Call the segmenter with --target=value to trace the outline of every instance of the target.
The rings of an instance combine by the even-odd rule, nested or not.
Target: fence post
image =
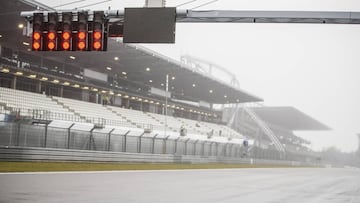
[[[92,143],[94,143],[94,150],[96,150],[95,143],[93,137],[93,131],[95,128],[94,126],[90,131],[89,139],[88,146],[88,150],[91,150],[92,148]]]
[[[223,149],[223,156],[226,157],[227,153],[228,149],[227,151],[228,145],[230,143],[226,143]]]
[[[67,148],[70,149],[70,142],[71,128],[76,124],[74,123],[73,123],[69,126],[68,131],[68,135],[67,144]]]
[[[195,157],[196,153],[196,147],[199,140],[196,140],[194,143],[193,154]]]
[[[213,154],[213,144],[216,142],[211,142],[210,147],[210,153],[209,153],[211,157]]]
[[[110,151],[111,138],[111,134],[115,129],[114,127],[108,134],[108,143],[107,147],[108,149],[106,150]]]
[[[187,145],[190,139],[189,137],[185,142],[185,144],[184,155],[187,155]]]
[[[201,151],[201,156],[205,156],[205,147],[206,141],[203,141],[202,145],[200,146],[202,146]]]
[[[154,154],[155,148],[155,142],[156,136],[158,136],[158,134],[155,134],[153,138],[152,139],[152,154]]]
[[[138,153],[141,153],[141,144],[142,138],[141,140],[142,136],[146,133],[144,131],[139,137],[138,151],[137,149]]]
[[[17,127],[16,131],[17,129],[16,136],[17,139],[16,140],[16,146],[19,146],[20,142],[20,134],[21,124],[19,120],[18,122]]]
[[[228,143],[228,146],[226,152],[226,156],[227,156],[231,157],[231,153],[232,145],[231,143]]]
[[[164,138],[163,143],[163,154],[166,154],[166,143],[167,139],[171,136],[168,135],[168,136]]]
[[[45,133],[44,144],[44,148],[48,147],[47,146],[47,141],[48,127],[48,123],[46,123],[45,126]]]
[[[178,142],[180,138],[179,136],[175,141],[174,152],[175,155],[177,152],[177,148]]]
[[[216,148],[215,152],[216,154],[214,155],[218,156],[218,147],[219,143],[216,142]]]
[[[130,130],[128,131],[124,134],[123,151],[124,152],[128,151],[127,150],[127,136],[130,132]]]
[[[234,144],[231,144],[230,147],[230,157],[233,157],[233,150]]]

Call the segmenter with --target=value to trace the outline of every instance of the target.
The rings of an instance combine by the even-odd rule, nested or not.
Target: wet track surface
[[[30,173],[0,174],[0,203],[15,202],[83,202],[89,203],[102,202],[167,202],[256,202],[347,202],[356,203],[360,202],[360,169],[343,169],[291,168],[289,169],[231,169],[209,170],[185,170],[163,171],[135,171],[101,172],[49,173]]]

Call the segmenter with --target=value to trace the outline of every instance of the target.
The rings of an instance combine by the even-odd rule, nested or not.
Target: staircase
[[[259,118],[253,110],[247,107],[243,107],[244,110],[250,117],[260,128],[269,138],[274,144],[275,148],[280,152],[285,152],[285,150],[283,146],[279,140],[275,135],[273,132],[264,121]]]
[[[153,119],[158,122],[159,122],[160,125],[164,125],[167,126],[165,127],[173,132],[177,132],[175,129],[168,125],[166,125],[165,124],[164,121],[162,121],[157,118],[146,112],[144,112],[147,116]]]
[[[81,114],[77,112],[73,109],[61,102],[55,98],[51,96],[48,96],[51,100],[55,102],[59,105],[66,109],[70,112],[74,114],[76,116],[80,117],[80,119],[84,120],[88,123],[92,122],[86,118],[87,117],[81,115]]]
[[[141,127],[143,126],[139,125],[126,117],[127,116],[124,116],[111,108],[112,107],[106,106],[105,108],[110,111],[116,115],[120,117],[124,120],[129,123],[133,126],[137,128],[143,128]]]

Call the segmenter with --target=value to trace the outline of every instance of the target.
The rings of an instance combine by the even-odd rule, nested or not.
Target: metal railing
[[[193,140],[186,138],[161,137],[156,134],[139,133],[138,131],[119,131],[115,129],[110,129],[106,132],[94,128],[88,131],[74,129],[72,125],[66,128],[53,127],[48,124],[33,124],[25,123],[20,121],[16,122],[0,122],[0,145],[5,146],[35,147],[86,150],[104,151],[125,152],[137,153],[160,154],[188,155],[201,156],[236,157],[242,157],[245,149],[241,144],[221,143],[209,141]]]
[[[268,127],[266,123],[259,118],[251,109],[247,107],[243,107],[245,111],[258,125],[261,129],[270,139],[274,144],[277,150],[281,152],[285,152],[285,150],[283,146],[279,140],[269,127]]]
[[[139,123],[135,123],[136,126],[128,122],[120,120],[112,120],[103,118],[95,117],[88,117],[71,114],[57,112],[53,112],[43,109],[31,109],[19,107],[10,107],[6,110],[5,106],[0,104],[0,113],[7,114],[15,113],[19,115],[19,119],[26,118],[32,119],[35,121],[47,121],[49,122],[53,120],[60,120],[73,122],[86,123],[91,123],[99,127],[103,127],[106,125],[125,127],[131,126],[143,129],[147,129],[151,131],[153,130],[153,125],[151,124]]]
[[[274,148],[264,149],[259,147],[253,146],[249,153],[249,148],[245,147],[241,144],[227,143],[220,143],[209,140],[194,140],[187,137],[181,137],[159,136],[158,134],[146,133],[137,131],[129,130],[128,131],[115,129],[96,129],[95,127],[87,131],[75,129],[73,124],[68,127],[53,127],[46,123],[42,123],[30,124],[22,120],[18,120],[14,122],[0,122],[0,146],[30,147],[69,149],[100,151],[122,152],[153,154],[162,154],[187,155],[205,157],[229,157],[238,158],[245,157],[259,159],[280,160],[301,161],[312,162],[316,161],[317,154],[305,153],[300,153],[296,150],[289,150],[284,156],[280,156],[279,152]]]

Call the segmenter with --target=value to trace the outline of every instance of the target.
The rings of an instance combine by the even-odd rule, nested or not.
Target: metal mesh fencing
[[[223,144],[207,141],[208,142],[179,138],[175,139],[167,137],[160,137],[142,134],[141,135],[133,134],[130,131],[122,134],[107,132],[109,133],[99,132],[94,130],[86,131],[69,128],[52,127],[47,124],[32,123],[30,121],[26,122],[0,122],[0,145],[5,146],[37,147],[44,148],[74,149],[81,150],[106,151],[136,153],[159,154],[193,155],[196,156],[235,156],[240,153],[236,153],[236,146]],[[241,146],[237,145],[238,149]]]

